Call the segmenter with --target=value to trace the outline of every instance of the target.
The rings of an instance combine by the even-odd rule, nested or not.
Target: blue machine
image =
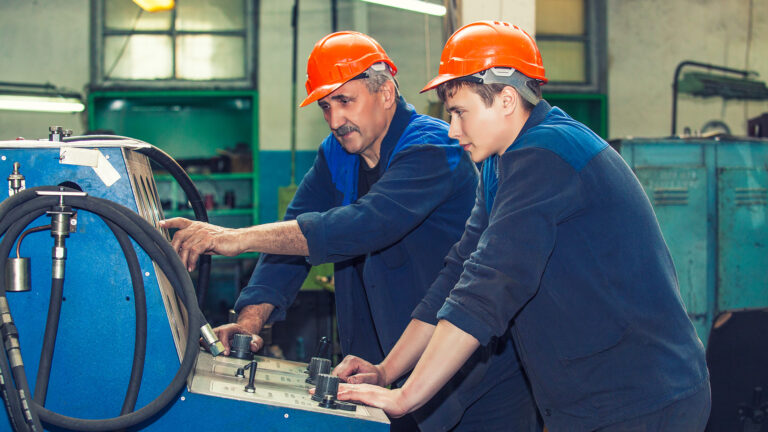
[[[768,307],[768,192],[768,140],[746,138],[648,139],[623,139],[615,146],[640,180],[653,206],[676,266],[681,294],[700,337],[706,343],[713,320],[719,312],[734,309]]]
[[[112,232],[97,215],[78,209],[73,229],[66,241],[67,254],[62,309],[45,407],[66,416],[91,419],[111,418],[119,415],[129,380],[134,349],[135,300],[126,260]],[[389,423],[383,411],[361,405],[350,411],[323,407],[309,397],[304,371],[307,365],[259,356],[254,391],[246,391],[249,376],[237,377],[236,370],[248,364],[246,360],[217,357],[201,350],[186,386],[173,401],[153,418],[130,430],[237,431],[253,430],[386,431]],[[90,196],[103,198],[120,204],[138,213],[159,230],[158,223],[163,217],[147,156],[134,151],[148,144],[128,139],[117,140],[52,142],[48,141],[0,141],[0,172],[11,177],[16,162],[26,188],[47,185],[65,185],[79,188]],[[147,357],[136,409],[145,406],[164,390],[177,372],[187,339],[187,313],[163,274],[144,251],[134,243],[145,285],[148,320]],[[31,260],[31,291],[7,292],[12,316],[19,331],[21,350],[30,387],[34,390],[51,289],[51,253],[54,243],[48,231],[27,234],[18,254]],[[0,409],[0,430],[11,430],[7,411]],[[51,217],[43,215],[28,226],[34,227],[51,224]]]

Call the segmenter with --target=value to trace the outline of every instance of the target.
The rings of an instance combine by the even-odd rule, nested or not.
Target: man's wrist
[[[265,304],[251,305],[243,307],[238,315],[237,324],[250,333],[257,334],[261,329],[274,309],[274,305],[263,303]]]

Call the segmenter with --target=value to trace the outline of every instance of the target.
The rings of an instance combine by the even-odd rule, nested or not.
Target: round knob
[[[325,358],[313,357],[310,361],[308,368],[308,372],[309,376],[306,380],[307,383],[314,384],[316,380],[318,374],[329,374],[331,370],[331,361]]]
[[[252,358],[252,353],[250,349],[250,344],[252,339],[251,335],[247,334],[234,334],[231,345],[231,356],[237,358],[243,359],[247,359]]]
[[[312,399],[319,402],[325,400],[327,396],[331,396],[331,400],[335,400],[337,395],[339,382],[339,377],[327,374],[317,374],[315,393],[312,397]]]

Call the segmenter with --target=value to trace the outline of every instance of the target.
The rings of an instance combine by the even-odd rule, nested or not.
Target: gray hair
[[[370,93],[375,93],[379,91],[382,85],[388,81],[392,81],[395,87],[396,97],[400,97],[399,86],[389,66],[383,62],[379,62],[374,64],[365,71],[366,78],[364,78],[365,83]]]

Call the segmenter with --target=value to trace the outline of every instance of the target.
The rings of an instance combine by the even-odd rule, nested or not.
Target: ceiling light
[[[407,10],[436,16],[444,16],[446,13],[446,9],[444,6],[420,0],[363,0],[365,2]]]
[[[134,3],[144,10],[148,12],[168,11],[174,8],[175,4],[175,0],[133,0]]]
[[[0,82],[0,110],[25,111],[54,112],[82,112],[85,108],[80,95],[74,92],[65,92],[50,84],[34,84],[20,83]]]

